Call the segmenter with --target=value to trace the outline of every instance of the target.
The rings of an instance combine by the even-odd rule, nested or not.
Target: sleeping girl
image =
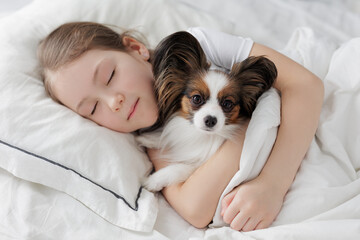
[[[119,33],[106,26],[91,22],[74,22],[61,25],[47,36],[39,45],[38,55],[45,87],[47,92],[55,101],[66,106],[78,114],[104,127],[123,133],[149,131],[158,120],[159,112],[154,90],[154,75],[152,69],[152,50],[146,47],[144,43],[132,36],[130,32]],[[275,64],[278,73],[274,86],[281,95],[281,122],[275,144],[265,165],[258,177],[235,188],[222,200],[222,217],[233,229],[247,231],[269,227],[280,211],[284,198],[294,179],[297,171],[315,133],[318,122],[323,99],[323,86],[321,80],[302,66],[276,51],[249,39],[200,28],[192,28],[187,31],[197,39],[205,53],[208,61],[222,71],[229,71],[234,64],[242,61],[250,56],[265,56]],[[162,192],[169,203],[183,218],[196,227],[201,228],[206,227],[212,220],[221,194],[232,177],[239,170],[239,162],[246,131],[238,131],[235,140],[228,140],[202,165],[185,181],[165,187]],[[156,159],[157,149],[148,149],[148,154],[156,171],[166,166],[166,162]]]

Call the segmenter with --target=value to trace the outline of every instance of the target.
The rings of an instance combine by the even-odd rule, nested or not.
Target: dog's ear
[[[180,31],[174,33],[170,35],[165,38],[158,44],[153,53],[152,62],[153,70],[155,79],[159,78],[163,71],[170,68],[176,69],[178,71],[183,74],[188,74],[191,72],[200,70],[201,72],[202,69],[206,70],[209,68],[209,64],[207,63],[205,54],[202,49],[199,43],[195,37],[189,33],[184,31]]]
[[[189,33],[184,31],[180,31],[170,35],[161,41],[156,48],[151,59],[152,63],[155,83],[155,93],[158,101],[159,109],[159,121],[165,123],[171,115],[181,107],[180,96],[185,90],[188,80],[194,77],[194,74],[199,74],[204,71],[208,71],[209,65],[206,60],[206,56],[196,38]]]
[[[255,109],[258,98],[273,85],[277,76],[277,70],[275,64],[270,60],[263,56],[256,57],[252,56],[246,59],[240,63],[234,64],[230,74],[231,79],[233,79],[238,82],[240,89],[239,93],[240,95],[240,116],[251,117],[252,113]]]

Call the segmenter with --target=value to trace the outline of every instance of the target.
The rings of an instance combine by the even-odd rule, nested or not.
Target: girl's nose
[[[125,99],[125,97],[121,94],[118,93],[114,95],[113,96],[110,100],[109,102],[109,106],[113,113],[114,112],[119,112],[122,106]]]

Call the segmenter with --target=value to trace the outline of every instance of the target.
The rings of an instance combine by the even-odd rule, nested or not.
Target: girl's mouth
[[[131,108],[129,112],[127,120],[129,120],[134,114],[136,110],[137,105],[139,101],[139,97]]]

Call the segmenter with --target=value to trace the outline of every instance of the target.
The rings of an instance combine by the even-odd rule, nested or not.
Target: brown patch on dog
[[[187,86],[181,101],[181,116],[182,116],[187,119],[191,119],[193,116],[195,111],[196,111],[206,102],[210,95],[210,92],[208,88],[206,83],[203,80],[204,73],[201,73],[197,75],[197,76],[190,80]],[[194,104],[193,101],[193,97],[195,96],[198,95],[202,97],[203,103],[199,105]]]
[[[182,106],[180,110],[180,116],[184,118],[189,120],[190,119],[193,117],[193,114],[190,100],[187,96],[183,96],[181,102],[181,106]]]
[[[239,103],[240,99],[239,96],[241,91],[240,90],[240,86],[238,83],[237,85],[235,81],[229,81],[228,85],[218,93],[217,98],[220,105],[221,106],[226,117],[226,120],[225,124],[231,124],[238,123],[239,121],[240,107]],[[230,101],[234,104],[233,108],[229,111],[225,110],[223,106],[223,105],[225,101]]]
[[[191,102],[191,98],[196,95],[200,95],[205,103],[208,99],[210,96],[210,91],[207,85],[203,79],[204,79],[205,73],[201,73],[197,75],[197,76],[190,80],[185,91],[185,94],[189,99]],[[199,109],[200,106],[197,106],[192,104],[193,111]]]

